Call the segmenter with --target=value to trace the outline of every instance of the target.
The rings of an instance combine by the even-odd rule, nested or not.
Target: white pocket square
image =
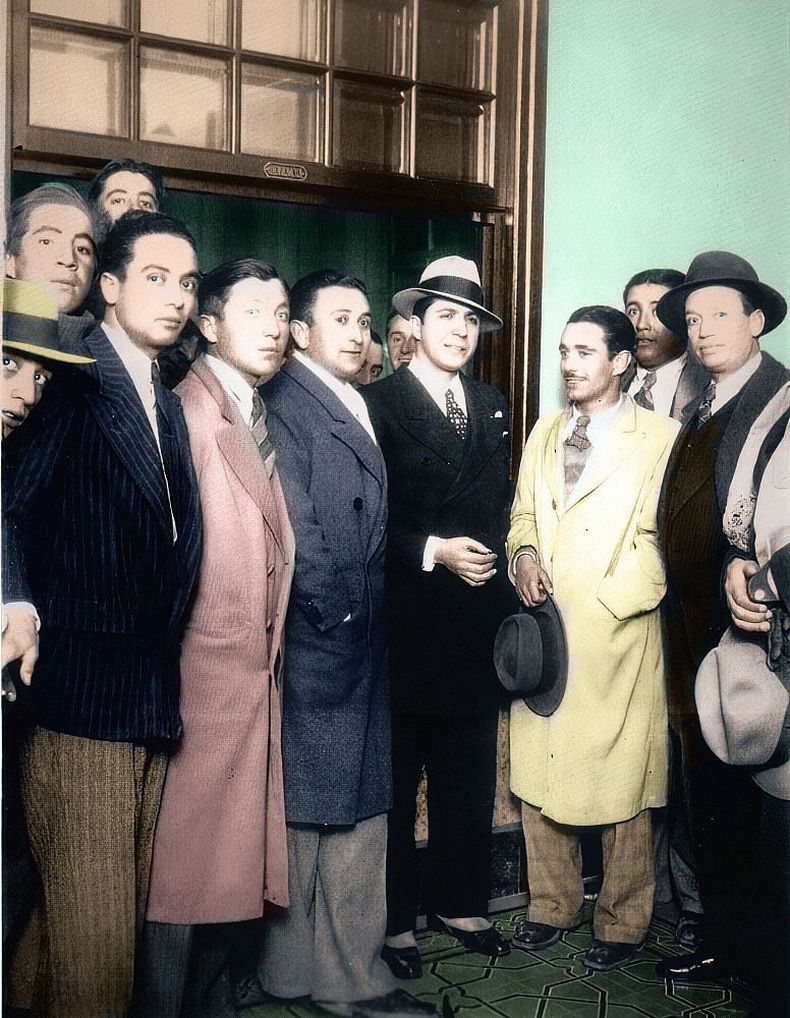
[[[501,410],[497,410],[494,414],[493,417],[496,419],[501,418],[503,417],[503,413]]]

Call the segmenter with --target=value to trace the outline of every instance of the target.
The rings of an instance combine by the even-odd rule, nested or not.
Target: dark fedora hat
[[[468,307],[479,315],[481,333],[502,329],[502,320],[486,308],[478,267],[474,261],[453,255],[438,259],[428,264],[422,274],[418,285],[398,292],[392,298],[393,308],[405,319],[409,320],[416,304],[425,297],[445,298]]]
[[[502,622],[496,636],[494,646],[494,661],[499,679],[506,690],[523,698],[525,703],[534,713],[545,717],[553,714],[561,702],[567,684],[568,662],[567,645],[562,621],[553,599],[549,595],[543,603],[535,607],[522,609],[521,613],[510,616]]]
[[[708,251],[697,255],[689,267],[684,283],[666,292],[656,306],[656,313],[661,322],[677,335],[686,336],[685,301],[690,292],[708,286],[723,286],[735,289],[742,293],[754,307],[761,309],[765,317],[764,336],[775,328],[784,320],[787,310],[786,301],[780,293],[760,280],[751,264],[737,255],[722,251]]]

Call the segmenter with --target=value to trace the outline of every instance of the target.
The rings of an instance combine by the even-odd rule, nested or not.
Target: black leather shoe
[[[510,944],[494,926],[480,931],[468,931],[448,924],[434,914],[429,914],[426,918],[428,928],[434,931],[447,934],[458,940],[468,951],[495,958],[510,954]]]
[[[702,943],[704,917],[699,913],[683,910],[680,914],[677,922],[675,934],[678,944],[689,952],[698,951]]]
[[[517,947],[529,950],[540,950],[554,944],[559,940],[563,930],[554,926],[530,921],[524,918],[517,921],[514,927],[514,935],[512,943]]]
[[[610,971],[621,967],[634,959],[644,946],[644,941],[636,943],[609,942],[593,939],[584,959],[584,963],[587,969],[594,971]]]
[[[389,967],[395,978],[402,980],[419,979],[422,975],[421,957],[418,948],[413,946],[401,948],[396,948],[385,944],[381,951],[381,957]]]
[[[690,983],[713,981],[727,978],[729,974],[717,957],[703,950],[699,950],[688,954],[664,959],[657,963],[655,972],[658,978],[673,982]]]
[[[235,985],[233,990],[234,1004],[237,1011],[267,1003],[275,1003],[285,1006],[292,1004],[307,1002],[310,998],[306,996],[295,998],[279,998],[269,993],[264,989],[256,975],[242,977]]]

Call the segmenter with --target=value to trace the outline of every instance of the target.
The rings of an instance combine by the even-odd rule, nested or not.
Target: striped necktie
[[[716,393],[716,383],[712,381],[708,386],[705,391],[696,413],[697,428],[701,428],[712,416],[712,405],[715,399]]]
[[[265,467],[268,476],[272,478],[274,470],[276,457],[275,450],[266,425],[266,411],[263,401],[257,388],[253,388],[253,398],[251,422],[251,429]]]
[[[652,389],[656,382],[657,376],[656,371],[648,370],[643,380],[641,389],[634,395],[634,402],[641,407],[654,412],[655,408],[652,392]]]

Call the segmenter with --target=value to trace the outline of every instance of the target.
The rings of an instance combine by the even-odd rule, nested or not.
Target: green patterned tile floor
[[[423,979],[401,984],[416,995],[435,1004],[442,1014],[459,1018],[657,1018],[744,1018],[752,1001],[750,991],[740,984],[730,983],[667,987],[655,978],[654,965],[660,958],[680,953],[669,925],[654,920],[645,948],[631,964],[613,972],[586,976],[583,958],[591,940],[592,903],[586,904],[585,922],[578,931],[566,933],[558,943],[539,953],[517,950],[493,963],[464,951],[451,936],[427,932],[417,936],[423,960]],[[315,1018],[316,1012],[308,1006],[268,1004],[241,1012],[248,1018]],[[512,933],[513,917],[525,914],[521,910],[496,916],[496,923],[507,934]]]

